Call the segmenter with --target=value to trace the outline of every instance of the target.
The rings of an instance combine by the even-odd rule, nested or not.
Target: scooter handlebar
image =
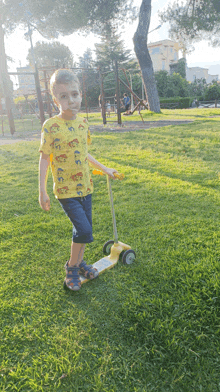
[[[116,178],[120,180],[124,179],[124,174],[122,173],[113,173],[115,177]],[[92,173],[95,175],[103,175],[105,174],[101,171],[96,169],[94,169]]]

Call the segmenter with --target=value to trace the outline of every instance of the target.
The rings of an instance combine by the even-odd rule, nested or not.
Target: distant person
[[[106,110],[109,117],[110,117],[111,110],[111,106],[110,101],[107,101],[106,104]]]
[[[99,95],[98,100],[99,107],[102,112],[102,97],[103,96]]]
[[[55,196],[73,225],[73,231],[70,258],[65,264],[66,274],[64,283],[66,287],[73,291],[79,290],[81,286],[79,274],[81,274],[88,279],[95,279],[98,275],[98,271],[92,265],[88,265],[83,258],[83,256],[86,244],[93,242],[92,227],[92,202],[93,184],[90,174],[89,163],[109,176],[114,179],[114,173],[118,172],[114,169],[108,168],[99,162],[88,153],[88,146],[91,142],[87,120],[77,115],[81,107],[82,95],[78,79],[69,69],[58,69],[52,76],[50,82],[50,86],[53,98],[60,111],[58,114],[44,122],[41,135],[39,171],[39,204],[43,210],[49,211],[50,207],[50,200],[46,188],[46,182],[49,165],[51,165],[53,180],[53,188]]]
[[[130,100],[129,96],[125,93],[124,92],[123,99],[124,105],[126,112],[125,114],[128,115],[130,114],[130,109],[129,111],[130,105]]]
[[[117,113],[117,94],[115,94],[114,99],[114,112]]]

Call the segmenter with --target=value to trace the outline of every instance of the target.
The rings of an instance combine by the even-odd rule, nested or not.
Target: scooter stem
[[[111,184],[109,175],[105,175],[107,176],[107,182],[109,197],[110,198],[111,210],[113,223],[114,239],[114,243],[118,243],[118,237],[116,223],[115,213],[114,211],[113,198]]]

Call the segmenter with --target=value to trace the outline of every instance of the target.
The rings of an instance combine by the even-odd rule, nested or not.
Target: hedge
[[[177,109],[189,108],[191,105],[194,99],[195,98],[189,97],[172,97],[170,98],[160,98],[160,104],[161,108],[179,108]]]

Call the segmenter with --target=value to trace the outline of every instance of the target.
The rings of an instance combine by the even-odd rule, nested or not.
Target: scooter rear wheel
[[[114,241],[112,240],[110,240],[106,242],[103,247],[103,253],[106,255],[110,255],[111,251],[111,248],[114,243]]]

